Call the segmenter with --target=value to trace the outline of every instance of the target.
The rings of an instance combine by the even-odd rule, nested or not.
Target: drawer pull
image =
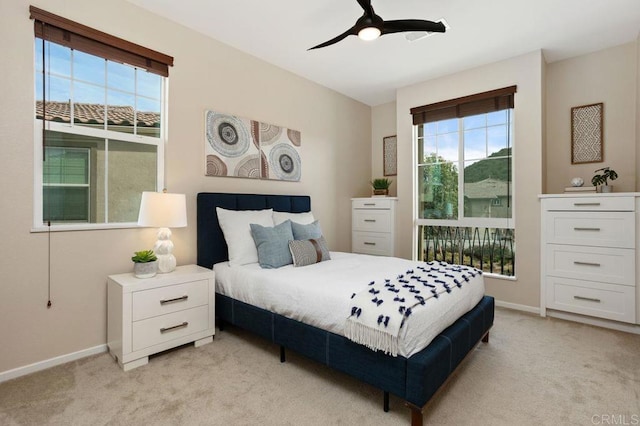
[[[601,302],[601,300],[596,298],[592,298],[580,296],[574,295],[574,299],[578,300],[589,301],[599,303]]]
[[[574,203],[574,206],[599,206],[602,204],[599,202],[585,202],[581,203]]]
[[[185,321],[185,322],[182,323],[174,326],[163,328],[160,329],[160,333],[164,334],[164,333],[176,330],[187,327],[189,323]]]
[[[377,221],[374,219],[364,219],[364,222],[370,222],[374,223]]]
[[[573,262],[575,265],[590,266],[600,267],[601,265],[600,263],[588,262],[575,261]]]
[[[596,231],[596,232],[601,230],[600,228],[596,228],[582,227],[574,227],[574,230],[577,231]]]
[[[188,299],[188,295],[183,295],[185,296],[177,297],[178,298],[160,300],[160,304],[163,305],[164,305],[177,302],[185,301]]]
[[[377,204],[373,203],[363,203],[364,206],[374,206]]]
[[[364,242],[363,244],[365,245],[374,246],[377,244],[374,242]]]

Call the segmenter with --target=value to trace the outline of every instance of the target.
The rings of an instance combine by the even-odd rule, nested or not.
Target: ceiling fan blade
[[[308,49],[306,50],[311,50],[325,47],[336,43],[344,39],[350,35],[357,35],[357,31],[355,26],[348,30],[332,39],[315,46]]]
[[[365,12],[366,13],[373,13],[372,7],[371,4],[371,0],[356,0]]]
[[[424,20],[409,19],[405,20],[396,20],[384,21],[383,26],[382,34],[388,34],[402,32],[424,31],[429,32],[439,32],[444,33],[446,29],[445,25],[441,22],[436,22]]]

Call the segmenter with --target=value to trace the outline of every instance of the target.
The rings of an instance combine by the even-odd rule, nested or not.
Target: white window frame
[[[108,193],[108,143],[109,139],[140,144],[144,144],[156,146],[157,153],[156,164],[156,191],[165,187],[165,156],[168,108],[167,102],[168,84],[168,77],[162,77],[161,86],[160,137],[153,137],[133,134],[104,129],[100,129],[79,125],[73,125],[73,116],[68,124],[50,121],[44,121],[45,129],[50,131],[105,139],[105,159],[106,163],[105,172],[105,197]],[[31,232],[66,231],[132,228],[137,227],[137,222],[108,222],[108,204],[105,205],[107,222],[103,223],[58,223],[49,225],[43,221],[43,140],[43,120],[35,118],[35,104],[36,96],[35,92],[33,97],[34,105],[33,115],[34,125],[34,187],[33,226]],[[35,42],[34,44],[33,87],[36,87],[36,78],[35,53]]]
[[[510,140],[512,170],[511,179],[511,218],[475,218],[461,216],[459,212],[464,212],[464,171],[458,173],[458,219],[427,219],[419,218],[418,210],[419,188],[419,180],[418,168],[424,163],[418,163],[419,150],[418,145],[418,125],[413,125],[412,172],[413,187],[412,196],[413,209],[412,256],[413,260],[418,260],[418,230],[420,226],[476,227],[485,228],[499,228],[516,229],[516,206],[517,202],[516,189],[516,174],[513,166],[516,155],[516,144],[514,139],[515,117],[515,109],[510,109],[509,142]],[[458,153],[457,166],[464,167],[464,157],[463,120],[458,118]],[[486,273],[491,276],[512,280],[516,277],[508,277],[503,275]]]

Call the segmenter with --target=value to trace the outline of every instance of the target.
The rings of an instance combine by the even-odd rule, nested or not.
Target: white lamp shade
[[[138,220],[138,226],[175,228],[187,226],[186,199],[185,194],[162,193],[154,192],[143,192],[141,202]]]

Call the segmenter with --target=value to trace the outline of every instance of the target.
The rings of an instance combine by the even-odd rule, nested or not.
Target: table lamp
[[[171,232],[169,228],[187,227],[186,198],[184,194],[180,194],[151,192],[143,192],[141,202],[138,220],[138,225],[148,227],[158,227],[157,240],[153,249],[158,259],[158,272],[163,273],[173,272],[176,266],[176,259],[172,253],[174,245],[171,240]]]

